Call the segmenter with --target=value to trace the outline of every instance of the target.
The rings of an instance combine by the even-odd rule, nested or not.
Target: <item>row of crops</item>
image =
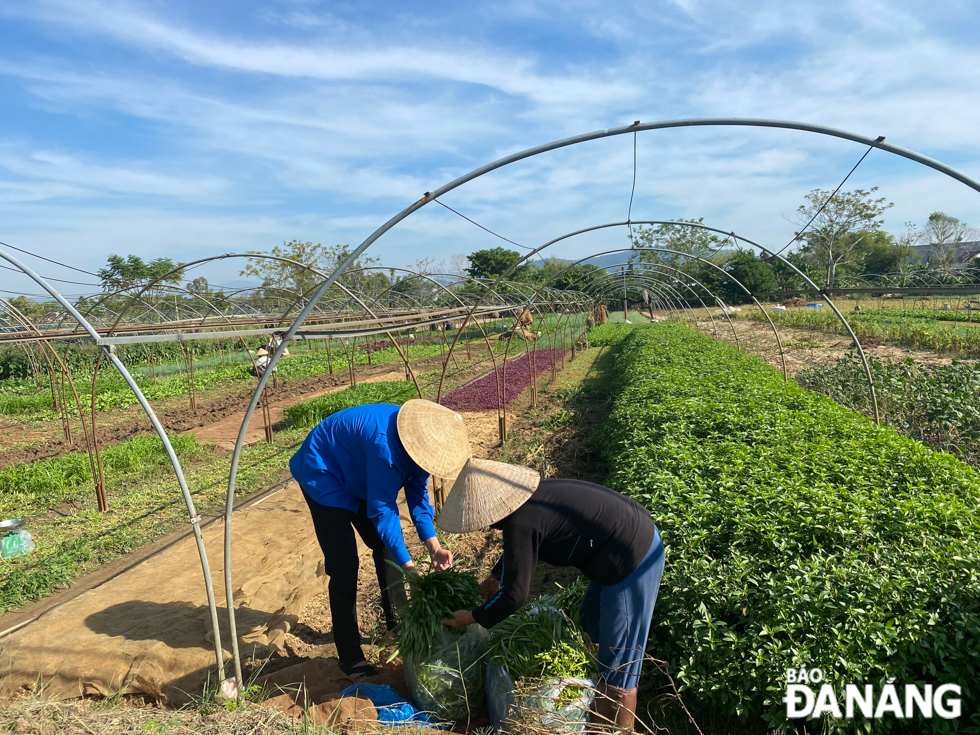
[[[89,456],[84,452],[71,452],[38,462],[15,464],[0,470],[0,518],[27,517],[38,548],[28,556],[6,560],[0,568],[0,615],[70,584],[81,574],[92,570],[169,531],[177,523],[183,506],[164,447],[156,436],[139,436],[103,449],[101,457],[114,513],[102,514],[95,509]],[[185,466],[211,457],[210,448],[197,443],[191,435],[171,435],[170,440],[175,452]],[[206,484],[192,485],[194,494],[200,502],[202,492],[216,497],[218,486],[215,477],[207,477]]]
[[[497,408],[499,397],[498,384],[503,386],[504,399],[507,405],[527,390],[532,380],[557,364],[569,350],[535,350],[508,361],[506,371],[501,367],[449,392],[443,397],[442,404],[459,411],[487,410]],[[362,384],[292,405],[284,408],[284,415],[289,426],[295,428],[311,428],[330,415],[350,407],[371,403],[387,403],[399,405],[419,395],[413,382],[407,381],[383,381]],[[432,376],[418,376],[439,378],[437,373]]]
[[[612,470],[608,484],[647,506],[660,527],[667,547],[667,564],[648,651],[668,663],[686,699],[700,710],[700,721],[719,731],[791,731],[784,705],[788,669],[819,668],[838,692],[851,683],[881,685],[893,678],[900,684],[960,684],[964,703],[977,701],[980,651],[980,474],[968,465],[867,419],[825,397],[789,382],[762,361],[684,327],[670,324],[639,328],[624,337],[616,369],[615,405],[601,440]],[[960,721],[931,721],[930,732],[980,732],[980,713],[967,704]],[[822,720],[824,731],[865,731],[897,725],[895,720],[858,720]],[[919,713],[906,731],[921,732],[924,726]]]
[[[864,310],[860,313],[861,317],[892,317],[899,316],[905,318],[957,322],[980,322],[980,316],[974,313],[975,310],[911,309],[880,309],[878,310]]]
[[[281,379],[300,379],[330,372],[347,370],[349,362],[355,366],[397,364],[403,360],[394,346],[376,350],[354,349],[349,355],[340,349],[299,353],[279,361],[277,373]],[[52,410],[52,398],[47,380],[12,380],[0,382],[0,414],[9,415],[45,414]],[[221,385],[255,379],[251,360],[243,353],[236,360],[194,368],[193,388],[200,393]],[[183,371],[162,377],[149,375],[147,371],[137,372],[134,376],[145,396],[152,402],[188,394],[191,378]],[[138,402],[119,373],[106,366],[98,378],[95,403],[98,410],[124,407]],[[418,361],[444,354],[445,347],[437,342],[402,346],[402,350],[410,361]],[[78,374],[75,379],[83,405],[88,406],[91,400],[91,375]]]
[[[266,345],[268,340],[262,336],[244,338],[199,340],[192,343],[164,342],[117,346],[116,353],[133,372],[162,375],[183,369],[183,360],[192,355],[196,366],[231,360],[245,348],[255,350]],[[38,349],[30,350],[20,346],[0,346],[0,381],[15,380],[28,380],[46,373],[45,351]],[[72,372],[91,373],[99,359],[101,350],[83,337],[66,349],[58,348],[60,358]],[[347,349],[371,352],[392,346],[390,340],[383,335],[343,340],[330,340],[333,349],[343,353]],[[459,330],[454,329],[442,331],[437,328],[407,335],[402,333],[396,335],[397,342],[404,345],[425,342],[443,343],[452,340]],[[480,325],[469,325],[461,330],[460,339],[464,341],[482,340],[484,331],[493,335],[503,330],[508,322],[500,320],[493,320]],[[326,349],[320,340],[302,341],[293,342],[291,349],[295,352],[311,349]],[[555,324],[554,316],[544,319],[545,329],[553,329]],[[53,364],[57,367],[59,361],[52,359]]]
[[[143,393],[151,402],[187,395],[193,382],[194,391],[206,391],[225,384],[254,380],[253,361],[245,351],[234,350],[194,359],[193,377],[189,374],[183,361],[147,364],[145,359],[137,359],[131,365],[132,372]],[[402,362],[402,354],[387,340],[357,342],[353,345],[333,341],[326,348],[319,344],[312,350],[299,343],[291,356],[279,362],[277,372],[281,379],[301,379],[315,375],[369,365],[397,364]],[[10,378],[0,381],[0,415],[44,416],[52,412],[53,400],[48,376],[43,374],[33,378]],[[103,366],[96,387],[95,406],[99,411],[134,405],[137,401],[120,374],[107,366]],[[446,354],[456,333],[450,333],[447,338],[440,336],[416,340],[400,339],[400,350],[411,363]],[[469,326],[462,336],[457,355],[471,357],[486,356],[487,343],[477,328]],[[72,371],[81,402],[87,407],[92,401],[92,370],[86,365]],[[542,355],[552,352],[551,343],[567,343],[569,335],[543,334],[535,343]],[[494,338],[490,342],[495,354],[503,354],[508,348],[508,341]],[[523,340],[519,339],[508,350],[513,354],[524,350]],[[66,385],[68,400],[72,400],[70,390]],[[494,325],[487,324],[492,334]]]
[[[957,361],[947,365],[926,365],[910,359],[903,361],[883,361],[870,354],[867,359],[873,377],[880,414],[883,421],[905,435],[923,441],[935,449],[948,452],[975,466],[980,465],[980,364]],[[825,393],[842,405],[872,416],[871,395],[864,367],[857,355],[851,353],[830,367],[808,368],[796,376],[797,382],[808,389]]]
[[[859,338],[872,337],[905,348],[919,350],[930,350],[939,354],[967,358],[980,358],[980,327],[969,324],[951,324],[935,319],[903,316],[901,311],[886,311],[873,313],[859,312],[846,315],[847,320]],[[813,330],[845,336],[848,332],[832,311],[803,308],[768,314],[776,326]],[[745,311],[737,316],[758,321],[766,321],[766,316],[756,311]]]

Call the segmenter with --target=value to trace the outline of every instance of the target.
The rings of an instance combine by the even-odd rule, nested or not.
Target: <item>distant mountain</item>
[[[622,252],[612,253],[589,259],[582,264],[588,264],[609,270],[615,270],[628,262],[633,253],[627,251]],[[578,259],[556,258],[559,262],[566,263],[573,263],[578,262]],[[542,261],[536,260],[532,262],[540,267]]]
[[[586,264],[591,264],[610,271],[618,270],[630,261],[630,256],[635,254],[627,250],[622,252],[611,253],[592,258],[584,262]],[[734,250],[723,249],[716,252],[715,257],[725,257],[735,252]],[[572,263],[577,262],[577,259],[558,258],[559,261],[565,263]],[[536,261],[536,264],[540,266],[541,261]]]

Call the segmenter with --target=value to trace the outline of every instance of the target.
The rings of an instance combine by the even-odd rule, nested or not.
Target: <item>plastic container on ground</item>
[[[489,640],[489,632],[478,625],[470,625],[461,633],[456,633],[447,628],[438,632],[430,657],[425,662],[418,662],[409,657],[404,662],[406,684],[414,701],[422,711],[428,712],[440,719],[464,725],[477,714],[485,702],[485,677],[486,667],[483,659]]]
[[[560,733],[577,733],[586,731],[595,694],[595,682],[590,679],[560,678],[543,680],[527,691],[517,692],[514,683],[504,667],[498,664],[488,664],[486,676],[487,707],[490,720],[496,731],[506,733],[510,722],[532,720],[534,724]],[[570,687],[579,691],[574,697],[563,696]]]
[[[12,532],[3,537],[2,542],[2,548],[0,548],[0,556],[7,559],[25,555],[34,550],[35,546],[31,534],[25,530],[21,529]]]

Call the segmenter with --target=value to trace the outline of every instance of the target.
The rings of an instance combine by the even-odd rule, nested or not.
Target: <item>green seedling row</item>
[[[859,338],[870,337],[878,338],[888,343],[915,350],[931,350],[940,354],[968,358],[980,358],[980,328],[967,324],[952,324],[932,319],[906,317],[897,311],[887,313],[881,312],[870,314],[863,312],[845,314],[846,319]],[[774,312],[767,314],[777,326],[815,330],[843,336],[848,334],[843,325],[833,312],[828,309],[810,309],[802,308],[780,312]],[[742,312],[739,317],[765,322],[765,316],[755,310]]]
[[[948,452],[975,466],[980,465],[980,365],[956,361],[948,365],[928,366],[910,359],[898,362],[881,360],[870,354],[868,360],[874,382],[879,412],[883,421],[905,435],[925,442],[935,449]],[[830,367],[810,368],[801,372],[795,380],[805,387],[826,394],[842,405],[872,416],[871,394],[863,364],[856,354],[851,354]]]

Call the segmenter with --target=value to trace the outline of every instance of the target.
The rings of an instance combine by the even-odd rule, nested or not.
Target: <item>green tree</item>
[[[902,270],[906,261],[914,255],[910,241],[897,241],[894,235],[882,230],[878,230],[867,234],[856,250],[862,274],[871,276],[896,273]]]
[[[198,277],[187,283],[187,290],[194,294],[205,296],[211,292],[210,285],[206,278],[202,277]]]
[[[325,246],[297,240],[291,240],[266,252],[250,251],[255,257],[249,258],[240,275],[260,278],[267,297],[273,297],[278,292],[285,292],[296,298],[304,294],[308,295],[351,254],[349,245]],[[381,292],[388,284],[388,277],[381,271],[366,270],[378,265],[380,261],[369,256],[362,256],[351,264],[339,279],[340,283],[354,292],[372,297]]]
[[[479,250],[472,253],[468,256],[469,266],[464,269],[471,278],[495,279],[519,262],[522,256],[517,251],[506,249],[502,247]],[[507,276],[507,280],[516,281],[523,281],[527,279],[531,266],[525,263],[517,268]]]
[[[693,227],[682,224],[662,225],[642,227],[636,231],[635,240],[637,247],[649,249],[640,253],[641,262],[659,263],[690,272],[701,271],[697,258],[711,259],[722,246],[724,241],[716,234],[698,227]],[[694,225],[703,224],[703,217],[695,220],[679,220]],[[657,248],[673,252],[659,252]]]
[[[10,304],[28,319],[32,319],[42,316],[51,309],[53,302],[40,303],[28,297],[21,295],[12,297],[8,300]]]
[[[839,192],[831,197],[832,192],[816,189],[806,195],[804,204],[798,207],[796,214],[797,224],[804,225],[810,223],[809,228],[798,236],[805,242],[801,250],[816,268],[821,269],[825,286],[833,286],[838,269],[857,260],[856,249],[870,234],[880,229],[883,222],[881,215],[894,204],[883,198],[873,198],[878,187],[873,187],[869,190],[856,189],[849,192]]]
[[[107,259],[107,266],[99,269],[97,273],[104,291],[118,291],[143,287],[153,282],[155,291],[157,286],[178,284],[182,277],[182,272],[178,269],[182,264],[177,263],[169,258],[159,257],[147,262],[135,255],[122,256],[115,254],[110,254]]]
[[[744,285],[753,295],[776,290],[780,287],[776,268],[767,261],[760,258],[751,252],[736,251],[728,255],[726,260],[717,267],[704,263],[699,263],[697,270],[690,272],[711,294],[720,298],[727,304],[736,304],[751,303],[752,299],[732,278]],[[699,293],[706,303],[711,303],[710,295],[703,293],[699,287],[692,283],[692,288]]]
[[[950,266],[955,255],[958,244],[967,238],[970,228],[966,223],[953,216],[937,211],[929,215],[928,222],[922,234],[924,241],[931,246],[928,260],[930,267],[945,269]]]
[[[754,295],[775,290],[777,285],[777,280],[775,272],[768,262],[762,260],[751,252],[738,252],[733,255],[723,269],[736,279]],[[727,279],[730,303],[747,303],[752,300],[731,280]]]
[[[561,290],[585,291],[591,281],[603,272],[599,267],[591,264],[581,264],[571,265],[566,261],[553,257],[545,260],[535,274],[537,283]]]

